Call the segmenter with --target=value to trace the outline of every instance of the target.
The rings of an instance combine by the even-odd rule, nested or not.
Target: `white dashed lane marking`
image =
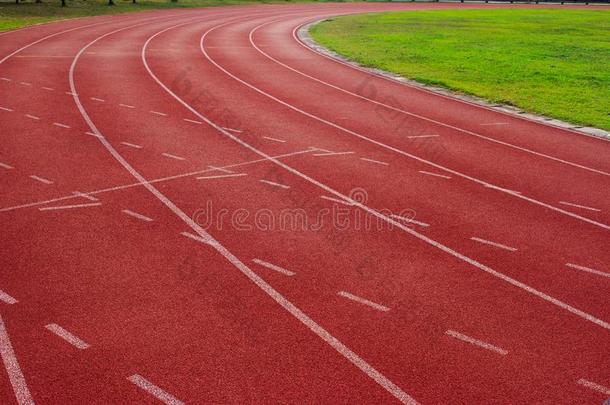
[[[495,352],[501,355],[505,355],[508,354],[508,351],[488,343],[482,341],[452,330],[447,330],[446,333],[447,335],[479,347]]]
[[[244,131],[240,130],[226,127],[222,127],[222,129],[233,132],[237,133],[241,133]]]
[[[286,141],[286,140],[279,139],[266,136],[263,136],[262,138],[276,142],[283,143],[287,142]]]
[[[391,310],[387,307],[357,296],[350,293],[343,291],[339,291],[338,295],[359,303],[373,308],[380,311],[385,312]]]
[[[135,374],[127,378],[129,381],[167,405],[183,405],[184,403],[154,384],[147,380],[143,377],[137,374]]]
[[[235,173],[233,174],[218,175],[212,176],[204,176],[196,177],[196,179],[200,180],[219,179],[225,178],[238,177],[245,176],[248,174],[246,173]]]
[[[604,277],[610,278],[610,273],[606,273],[601,271],[578,265],[570,263],[567,263],[566,266],[580,271],[586,272]]]
[[[181,160],[182,161],[186,160],[185,158],[178,156],[167,153],[161,153],[161,155],[165,156],[165,157],[177,160]]]
[[[98,202],[99,203],[81,204],[59,206],[45,207],[39,208],[40,211],[44,211],[63,210],[82,208],[85,208],[97,206],[101,206],[102,204]]]
[[[408,223],[412,223],[423,227],[429,227],[429,224],[406,217],[394,214],[391,214],[390,217],[401,220]]]
[[[47,179],[39,176],[34,175],[30,175],[29,177],[40,182],[48,185],[53,184],[53,181]]]
[[[11,79],[3,77],[1,77],[0,80],[9,82],[12,81]]]
[[[77,348],[82,350],[86,349],[90,346],[81,339],[66,330],[60,326],[56,324],[47,324],[45,328]]]
[[[125,214],[133,217],[143,221],[149,222],[153,221],[153,219],[144,215],[134,212],[130,210],[125,209],[121,211]]]
[[[0,167],[4,168],[5,169],[13,169],[13,167],[7,164],[0,162]]]
[[[267,262],[259,259],[253,259],[252,261],[255,263],[272,270],[285,275],[290,276],[294,276],[296,273],[293,272],[276,265]]]
[[[49,91],[53,91],[55,90],[54,88],[46,87],[42,87],[42,89]]]
[[[470,239],[474,241],[492,246],[513,252],[518,250],[515,248],[511,247],[498,243],[483,239],[476,237],[471,237]]]
[[[123,104],[124,103],[119,103],[119,106],[126,108],[133,109],[135,109],[135,106],[131,105]]]
[[[576,382],[579,384],[590,389],[597,391],[605,395],[610,396],[610,388],[608,388],[604,386],[598,384],[584,379],[581,379]]]
[[[40,120],[40,118],[36,116],[28,114],[25,114],[25,117],[35,120]]]
[[[420,138],[425,138],[438,137],[441,135],[431,134],[429,135],[420,135],[408,136],[407,138],[413,139]]]
[[[565,205],[579,208],[592,211],[600,212],[602,210],[595,208],[586,206],[568,202],[562,201],[558,202],[563,205]]]
[[[193,123],[196,124],[202,124],[202,122],[200,121],[198,121],[190,119],[184,118],[183,120],[187,122]]]
[[[90,201],[97,201],[99,200],[95,197],[91,195],[78,191],[74,191],[73,194],[74,195],[79,197],[84,198]]]
[[[268,185],[285,189],[289,189],[290,187],[290,186],[282,184],[267,180],[261,179],[258,181]]]
[[[313,156],[319,157],[328,156],[337,156],[344,155],[353,154],[356,152],[350,151],[346,151],[344,152],[329,152],[313,154]]]
[[[9,112],[13,112],[14,110],[10,108],[5,107],[1,107],[0,105],[0,110],[6,111]]]
[[[105,100],[103,99],[98,98],[94,97],[90,97],[91,100],[99,102],[105,102]]]
[[[155,115],[164,116],[164,117],[168,115],[166,114],[161,112],[155,111],[149,111],[150,113]]]
[[[139,145],[127,142],[121,142],[121,144],[132,148],[139,149],[144,148],[140,145]]]
[[[367,162],[383,165],[387,166],[390,164],[385,162],[384,162],[368,158],[362,157],[360,159]]]
[[[0,291],[0,301],[4,302],[4,303],[12,305],[18,302],[15,298],[11,296],[7,293],[1,290]]]
[[[449,176],[439,174],[425,171],[419,171],[420,173],[431,176],[447,179],[451,179],[451,177]]]
[[[72,128],[71,127],[65,124],[54,122],[53,125],[63,128],[70,129],[68,128]]]

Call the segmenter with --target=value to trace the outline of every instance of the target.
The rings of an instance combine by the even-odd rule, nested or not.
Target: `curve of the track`
[[[231,7],[68,21],[0,35],[2,205],[0,214],[5,236],[0,293],[0,344],[7,373],[0,381],[2,399],[51,403],[179,401],[196,402],[456,402],[562,402],[599,403],[608,387],[608,279],[608,143],[504,114],[382,79],[309,50],[294,34],[306,22],[343,13],[458,6],[438,4],[330,4],[320,5]],[[51,332],[55,323],[87,343],[86,349]]]

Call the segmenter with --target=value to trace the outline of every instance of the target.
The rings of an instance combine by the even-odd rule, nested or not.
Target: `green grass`
[[[401,12],[340,17],[314,26],[311,31],[313,38],[323,45],[366,66],[381,68],[424,83],[442,86],[454,90],[483,97],[492,101],[514,105],[523,109],[583,125],[590,125],[610,130],[610,10],[560,10],[538,9],[534,10],[464,10]]]
[[[115,0],[116,6],[109,7],[106,0],[66,0],[67,6],[61,8],[61,0],[43,0],[43,3],[36,4],[31,0],[16,5],[14,1],[0,0],[0,31],[3,31],[60,19],[81,17],[97,15],[112,14],[170,8],[205,7],[227,5],[236,5],[262,3],[285,4],[316,1],[326,1],[324,0],[179,0],[176,4],[168,0],[138,0],[138,4],[132,4],[131,0]]]

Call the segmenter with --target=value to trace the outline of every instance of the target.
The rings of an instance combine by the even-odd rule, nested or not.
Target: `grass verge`
[[[533,112],[580,124],[610,130],[610,10],[562,10],[536,9],[532,10],[463,10],[400,12],[347,16],[325,21],[311,28],[311,33],[314,39],[326,47],[366,66],[380,68],[426,84],[431,84],[482,97],[494,102],[506,103]]]

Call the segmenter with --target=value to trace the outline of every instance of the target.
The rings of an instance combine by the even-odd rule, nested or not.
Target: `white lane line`
[[[134,212],[130,210],[125,209],[121,211],[127,215],[131,216],[140,220],[148,222],[152,222],[154,220],[153,219],[144,215]]]
[[[0,301],[1,301],[7,304],[14,304],[18,302],[15,298],[11,296],[7,293],[1,290],[0,291]]]
[[[509,123],[507,122],[493,122],[491,123],[483,123],[479,125],[484,126],[494,126],[505,125],[509,125]]]
[[[196,124],[202,124],[202,122],[198,121],[185,118],[183,120],[187,122],[193,123]]]
[[[26,381],[22,372],[15,354],[2,318],[0,315],[0,353],[17,401],[18,405],[34,405],[34,402],[29,391]]]
[[[213,239],[211,239],[211,237],[207,239],[205,239],[200,236],[187,232],[181,232],[181,235],[196,241],[202,243],[210,245],[214,245]]]
[[[1,77],[0,80],[9,82],[12,81],[11,79],[3,77]]]
[[[178,156],[167,153],[161,153],[161,155],[162,155],[169,158],[177,160],[181,160],[182,161],[186,160],[185,158]]]
[[[394,214],[391,214],[390,217],[401,220],[406,222],[411,223],[422,226],[423,227],[429,227],[429,224],[412,219]]]
[[[426,171],[418,171],[421,173],[427,175],[443,178],[447,179],[451,179],[451,177],[449,176],[439,174]]]
[[[574,269],[594,274],[605,277],[610,278],[610,273],[608,273],[597,270],[582,266],[570,263],[566,263],[566,266]]]
[[[333,152],[331,151],[326,149],[320,148],[313,146],[309,146],[309,150],[310,149],[313,151],[319,151],[329,153]]]
[[[126,108],[135,109],[135,106],[131,105],[123,104],[124,103],[119,103],[119,106]]]
[[[152,111],[148,111],[152,114],[158,115],[160,116],[164,116],[164,117],[168,115],[165,113],[160,112],[151,110]]]
[[[86,133],[85,131],[85,134],[91,136],[101,139],[103,139],[103,136],[98,134],[96,134],[92,132],[87,131]]]
[[[427,135],[420,135],[408,136],[406,137],[412,139],[421,138],[425,138],[438,137],[441,135],[434,134],[431,134]]]
[[[241,133],[244,131],[240,130],[226,127],[222,127],[222,129],[233,132],[237,133]]]
[[[344,152],[329,152],[313,154],[313,156],[321,157],[324,156],[335,156],[344,155],[353,154],[356,152],[350,151],[346,151]]]
[[[45,326],[46,329],[58,336],[64,340],[77,348],[82,350],[87,349],[89,345],[81,339],[66,330],[60,326],[53,323],[54,324],[49,324]]]
[[[232,173],[230,174],[221,175],[209,176],[203,176],[197,177],[195,178],[199,180],[218,179],[225,178],[238,177],[245,176],[248,174],[246,173]]]
[[[364,305],[366,305],[380,311],[386,312],[390,310],[388,307],[376,303],[363,298],[344,291],[340,291],[339,290],[338,295],[354,301]]]
[[[508,354],[508,351],[488,343],[473,338],[455,331],[451,330],[446,330],[446,334],[450,336],[463,341],[480,347],[497,353],[501,355],[505,355]]]
[[[523,194],[519,191],[512,190],[510,189],[504,188],[497,186],[488,184],[484,186],[487,188],[493,189],[510,194]]]
[[[213,170],[220,171],[226,173],[234,173],[234,172],[225,168],[221,167],[213,166],[209,165],[208,167]]]
[[[5,169],[13,169],[13,167],[7,164],[0,162],[0,167],[4,168]]]
[[[25,117],[35,120],[40,120],[40,118],[36,116],[28,114],[25,114]]]
[[[262,179],[261,179],[258,181],[275,187],[279,187],[285,189],[289,189],[290,187],[290,186],[274,182]]]
[[[31,83],[27,82],[20,82],[21,85],[27,86],[31,86]]]
[[[347,201],[331,197],[323,195],[319,197],[321,198],[330,201],[345,205],[350,206],[354,205],[353,204]]]
[[[599,392],[606,395],[610,395],[610,388],[605,387],[596,383],[589,381],[585,379],[578,379],[577,383],[583,386]]]
[[[162,402],[167,405],[183,405],[184,403],[154,384],[147,380],[143,377],[137,374],[135,374],[127,378],[128,380],[143,390],[147,392]]]
[[[283,274],[289,276],[294,276],[296,273],[293,272],[276,265],[267,262],[256,258],[252,260],[253,262],[267,268]]]
[[[46,87],[42,87],[42,89],[49,91],[53,91],[55,90],[54,88]]]
[[[81,204],[69,205],[62,206],[42,207],[38,209],[41,211],[45,211],[62,210],[71,209],[84,208],[97,206],[101,206],[102,204],[98,202],[96,203]]]
[[[388,163],[376,160],[363,157],[359,158],[364,161],[366,161],[372,163],[388,166],[390,164]]]
[[[1,107],[0,105],[0,110],[6,111],[9,112],[13,112],[14,110],[10,108],[5,107]]]
[[[599,212],[602,211],[599,209],[590,207],[572,203],[568,202],[560,201],[559,203],[564,205],[571,206],[587,210]]]
[[[140,145],[139,145],[127,142],[119,142],[124,145],[132,148],[139,149],[144,148]]]
[[[70,129],[71,127],[65,124],[54,122],[53,125],[63,128]]]
[[[262,138],[276,142],[283,143],[288,142],[285,140],[279,139],[266,136],[263,136]]]
[[[30,175],[29,177],[33,179],[48,185],[53,184],[53,181],[34,175]]]
[[[105,102],[106,100],[94,97],[90,97],[91,100],[99,102]]]
[[[492,246],[510,251],[517,251],[517,249],[512,247],[511,247],[498,243],[483,239],[476,237],[471,237],[470,239],[474,241]]]
[[[69,91],[66,91],[65,94],[72,96],[76,95],[75,94]]]
[[[98,201],[98,198],[95,197],[91,195],[78,191],[74,191],[73,194],[74,195],[78,197],[84,198],[90,201]]]

